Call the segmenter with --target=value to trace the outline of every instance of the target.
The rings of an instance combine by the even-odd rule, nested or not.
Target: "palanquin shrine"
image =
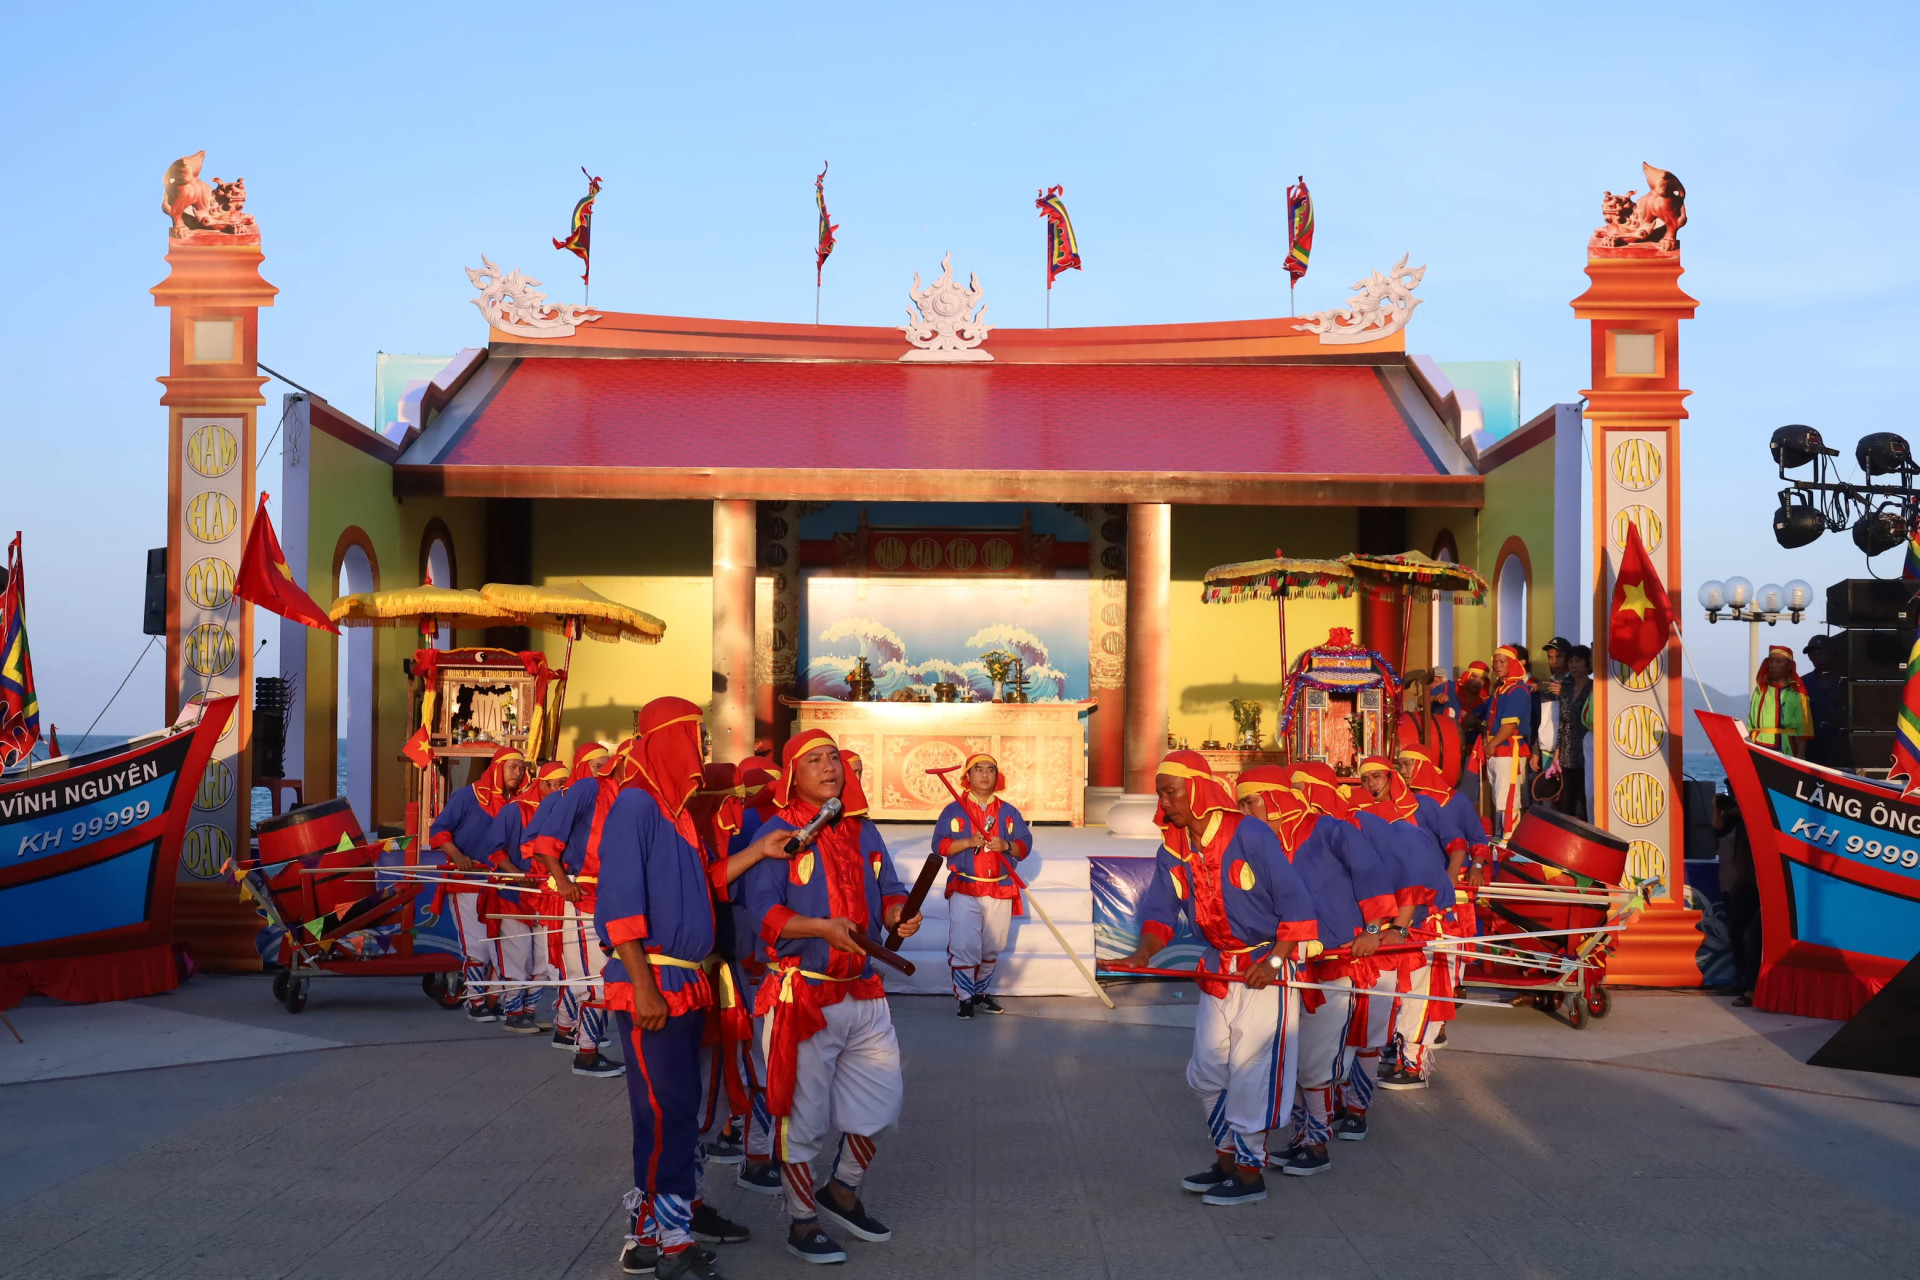
[[[942,277],[911,292],[923,323],[897,328],[695,319],[551,305],[517,271],[469,270],[489,332],[427,382],[403,431],[375,431],[313,395],[289,395],[283,417],[280,536],[295,574],[316,598],[413,584],[580,583],[667,621],[659,645],[575,645],[558,750],[631,733],[635,707],[670,693],[705,705],[715,759],[737,760],[816,723],[863,756],[875,817],[930,820],[945,796],[927,771],[989,748],[1009,772],[1009,795],[1032,819],[1150,834],[1154,766],[1170,742],[1211,750],[1228,770],[1274,751],[1283,671],[1273,609],[1203,607],[1200,580],[1210,565],[1266,557],[1417,551],[1477,568],[1495,587],[1487,607],[1420,605],[1405,636],[1399,606],[1367,597],[1292,602],[1285,620],[1291,657],[1343,626],[1378,653],[1456,669],[1501,643],[1579,634],[1578,584],[1583,463],[1579,407],[1557,404],[1497,440],[1484,430],[1478,398],[1404,343],[1420,273],[1401,264],[1339,309],[1309,317],[1072,329],[990,328],[974,319],[981,291]],[[343,742],[347,793],[367,824],[399,828],[408,817],[411,630],[350,630],[343,638],[285,623],[279,674],[291,683],[284,771],[311,802],[332,794]],[[172,403],[177,441],[214,413],[230,413],[254,456],[256,307],[272,304],[257,247],[175,245],[158,301],[176,309]],[[456,638],[565,661],[560,635],[498,628]],[[211,315],[234,316],[223,369],[196,362],[193,344]],[[1257,742],[1240,743],[1233,703],[1265,707]],[[231,679],[250,682],[250,633],[241,627]],[[181,874],[211,882],[220,869],[203,858]],[[173,696],[180,678],[184,614],[176,622]],[[230,497],[251,512],[252,475]],[[1672,847],[1664,816],[1649,850]],[[1659,494],[1676,525],[1677,484]]]

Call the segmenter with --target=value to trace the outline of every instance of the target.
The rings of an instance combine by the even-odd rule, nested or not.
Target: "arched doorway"
[[[421,560],[421,580],[423,584],[452,589],[457,587],[455,563],[450,532],[444,522],[437,517],[429,521],[423,536]],[[441,628],[435,637],[431,647],[445,651],[453,647],[453,633],[451,628]]]
[[[346,796],[364,830],[371,832],[374,826],[375,774],[375,630],[364,627],[347,627],[336,643],[336,693],[334,735],[337,753],[336,778],[337,794]],[[378,573],[367,538],[359,529],[344,532],[336,552],[336,586],[338,595],[378,590]]]
[[[1455,653],[1455,611],[1454,593],[1435,591],[1430,608],[1430,665],[1446,672],[1450,679],[1454,673]],[[1457,547],[1450,531],[1442,530],[1436,539],[1433,554],[1435,559],[1450,563],[1458,563]]]
[[[1530,565],[1524,544],[1516,538],[1510,538],[1501,550],[1495,581],[1496,607],[1495,631],[1497,644],[1528,645],[1529,621]]]

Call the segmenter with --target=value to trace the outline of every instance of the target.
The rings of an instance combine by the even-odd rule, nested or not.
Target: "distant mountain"
[[[1700,687],[1690,675],[1684,682],[1684,706],[1685,723],[1681,732],[1697,736],[1700,724],[1694,715],[1696,710],[1711,710],[1743,719],[1747,710],[1747,699],[1743,696],[1726,692],[1711,685],[1705,687],[1712,704],[1711,709],[1702,701]]]

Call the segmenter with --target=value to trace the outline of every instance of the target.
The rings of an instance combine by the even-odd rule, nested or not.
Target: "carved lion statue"
[[[1674,174],[1643,162],[1643,172],[1648,183],[1647,194],[1636,199],[1632,189],[1622,196],[1606,191],[1602,203],[1603,223],[1590,237],[1590,247],[1613,248],[1636,244],[1649,244],[1663,252],[1675,252],[1679,246],[1677,233],[1686,223],[1684,186]]]
[[[246,193],[244,178],[225,183],[215,177],[211,186],[200,177],[205,155],[203,151],[176,160],[169,168],[164,179],[162,209],[172,220],[171,236],[184,239],[190,231],[217,231],[232,234],[254,231],[256,227],[253,217],[245,213]]]

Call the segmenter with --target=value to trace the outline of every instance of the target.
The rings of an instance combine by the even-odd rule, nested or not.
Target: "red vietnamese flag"
[[[402,753],[418,767],[424,769],[431,764],[433,757],[428,730],[424,726],[403,745]]]
[[[327,615],[294,580],[266,509],[269,494],[262,492],[232,594],[297,623],[340,634]]]
[[[1637,674],[1655,662],[1668,644],[1674,617],[1669,597],[1642,542],[1637,525],[1628,524],[1628,539],[1612,593],[1609,624],[1608,657]]]

